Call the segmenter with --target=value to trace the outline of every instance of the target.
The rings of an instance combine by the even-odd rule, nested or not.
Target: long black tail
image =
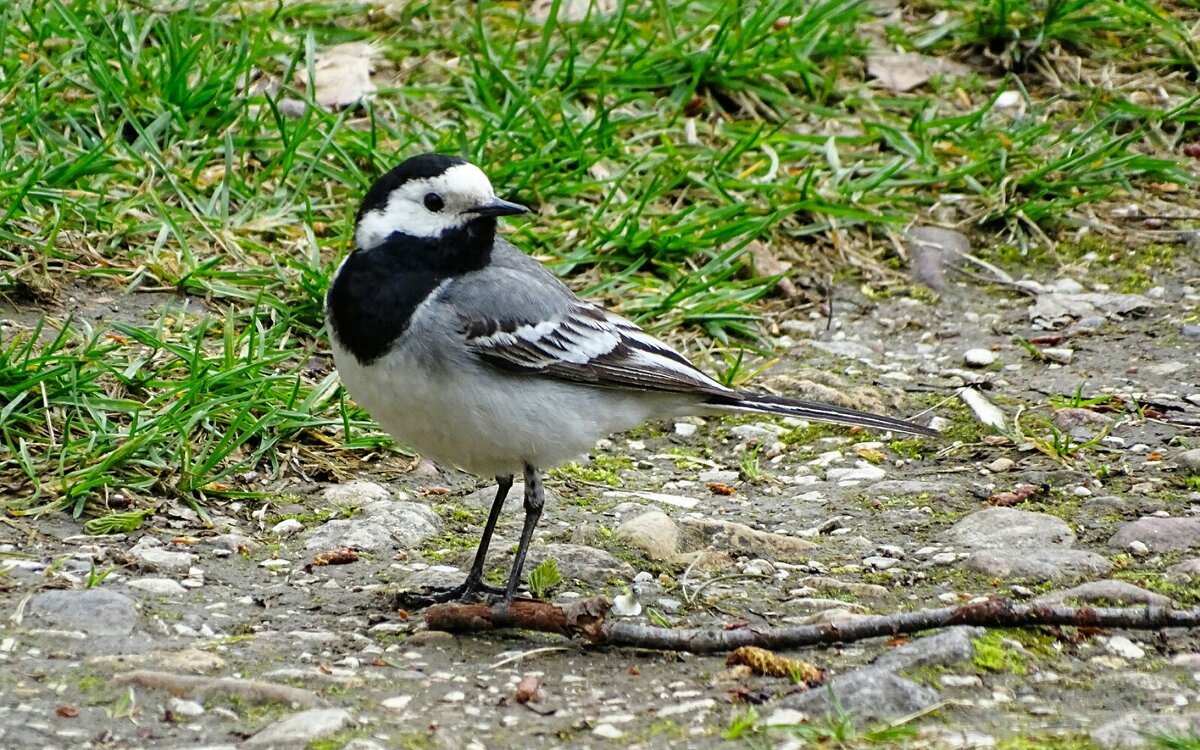
[[[752,412],[773,414],[853,426],[860,426],[915,435],[940,436],[937,430],[902,419],[879,415],[827,404],[745,391],[738,391],[738,398],[714,397],[709,402],[715,406],[733,412]]]

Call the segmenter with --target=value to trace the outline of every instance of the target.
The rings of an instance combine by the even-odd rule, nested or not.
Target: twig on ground
[[[511,606],[478,604],[447,604],[430,607],[425,616],[428,628],[463,633],[511,627],[585,638],[591,644],[705,653],[729,651],[742,646],[781,649],[861,640],[960,625],[1013,628],[1028,628],[1051,625],[1102,628],[1157,629],[1172,627],[1200,628],[1200,608],[1180,609],[1158,606],[1131,608],[1072,607],[1053,604],[1014,604],[998,597],[958,606],[855,618],[838,622],[777,628],[756,627],[671,629],[625,621],[605,621],[611,602],[607,597],[596,597],[561,608],[545,603],[523,600],[514,601]]]

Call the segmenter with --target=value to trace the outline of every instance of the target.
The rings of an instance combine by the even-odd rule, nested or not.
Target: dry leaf
[[[324,108],[334,110],[344,108],[368,97],[376,88],[371,78],[378,51],[372,44],[360,42],[352,42],[334,46],[319,54],[314,63],[314,99]],[[307,71],[302,70],[299,74],[301,83],[307,85]]]
[[[536,677],[529,675],[525,675],[518,683],[516,688],[515,701],[520,704],[524,704],[530,702],[536,702],[539,687],[539,683]]]
[[[328,551],[317,554],[312,561],[312,565],[319,566],[347,564],[355,562],[360,559],[356,550],[348,547],[338,550]]]
[[[939,74],[955,77],[965,74],[966,67],[952,61],[910,53],[886,53],[868,54],[867,63],[867,73],[881,82],[885,88],[897,93],[907,92],[923,84],[933,76]]]
[[[789,677],[796,681],[815,686],[824,681],[824,670],[805,661],[784,657],[765,649],[749,646],[742,646],[731,653],[726,662],[727,666],[743,665],[749,667],[754,674],[773,677]]]

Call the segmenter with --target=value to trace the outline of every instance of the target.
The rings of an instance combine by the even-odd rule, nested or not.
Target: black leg
[[[539,472],[533,466],[526,464],[524,471],[525,490],[524,505],[526,513],[524,525],[510,574],[504,600],[506,604],[511,602],[520,584],[522,571],[533,533],[543,511],[544,499],[542,480]]]
[[[440,603],[452,601],[468,601],[477,591],[496,595],[505,593],[505,590],[482,583],[485,562],[491,538],[509,492],[513,484],[513,475],[497,476],[497,491],[479,543],[474,561],[466,579],[461,585],[429,597],[428,600],[433,603]]]

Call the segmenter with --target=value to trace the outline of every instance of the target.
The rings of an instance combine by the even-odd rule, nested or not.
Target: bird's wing
[[[512,371],[543,375],[569,381],[605,387],[694,394],[701,396],[737,397],[737,393],[704,374],[680,354],[628,320],[578,297],[535,261],[522,254],[518,259],[505,252],[491,268],[480,272],[471,282],[448,289],[446,299],[456,311],[467,349],[489,364]]]

